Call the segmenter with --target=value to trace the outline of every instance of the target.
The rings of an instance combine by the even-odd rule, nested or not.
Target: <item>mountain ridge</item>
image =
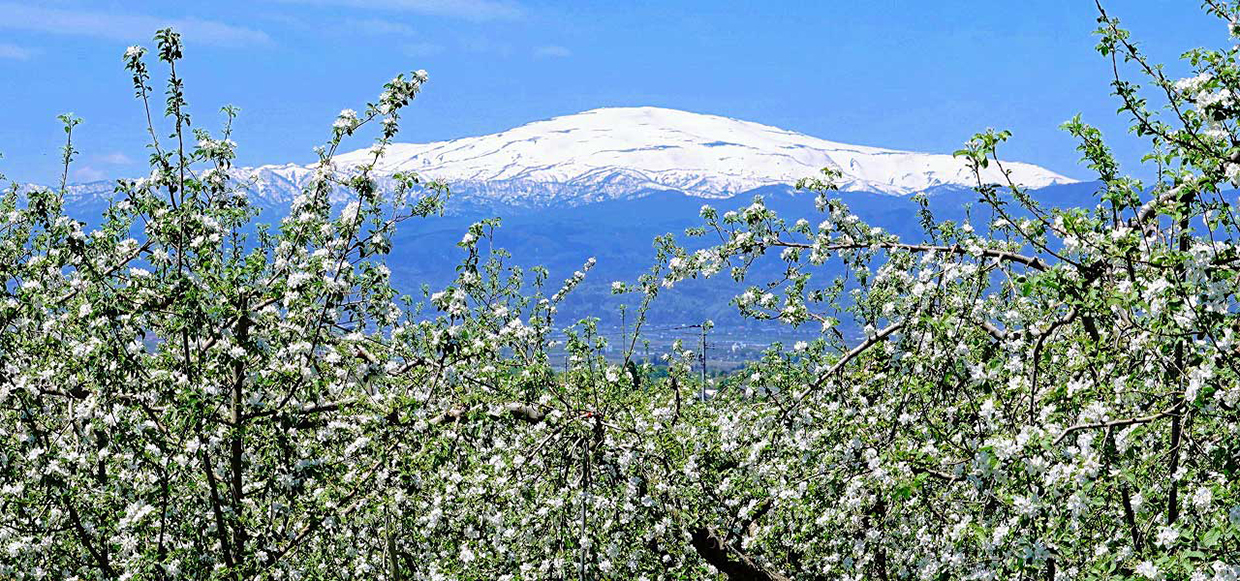
[[[721,199],[772,186],[790,186],[829,167],[843,174],[837,182],[841,190],[903,196],[945,188],[968,188],[975,182],[964,161],[951,155],[905,151],[830,141],[767,125],[720,116],[655,107],[617,107],[596,109],[532,122],[497,133],[426,143],[392,143],[374,171],[382,182],[396,172],[411,171],[449,184],[457,203],[468,208],[541,208],[578,205],[645,195],[653,191],[674,191],[698,198]],[[287,204],[313,177],[315,164],[301,165],[288,163],[234,169],[234,178],[254,183],[248,189],[255,202],[272,208]],[[1050,170],[1021,162],[1004,162],[1016,182],[1031,189],[1077,182]],[[346,171],[371,161],[369,147],[336,155],[332,163]],[[75,185],[75,192],[84,195],[110,194],[112,182]],[[988,181],[999,182],[1003,176],[993,164],[982,174]]]
[[[834,142],[767,125],[720,116],[655,107],[616,107],[595,109],[533,122],[498,133],[423,144],[393,143],[377,167],[381,174],[412,170],[467,190],[483,190],[492,198],[511,200],[573,197],[585,189],[602,198],[622,197],[636,190],[669,189],[704,198],[722,198],[769,185],[791,185],[827,166],[841,172],[840,189],[905,196],[942,186],[971,186],[973,178],[964,161],[950,155],[914,152]],[[1033,165],[1016,162],[1008,165],[1016,181],[1031,188],[1076,182],[1070,178]],[[369,161],[368,149],[337,155],[336,163],[344,167]],[[994,166],[983,173],[996,182],[1002,176]]]

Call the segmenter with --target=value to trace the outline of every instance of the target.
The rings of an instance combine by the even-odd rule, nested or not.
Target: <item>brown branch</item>
[[[681,395],[678,382],[675,375],[670,375],[670,384],[674,393],[675,401],[675,409],[674,416],[672,420],[672,425],[675,425],[679,420],[681,416]]]
[[[878,248],[893,250],[903,250],[911,252],[943,252],[964,255],[972,254],[971,249],[957,245],[931,245],[888,242],[876,242],[874,243],[855,243],[828,245],[821,247],[822,250],[852,250]],[[1011,252],[983,248],[980,255],[1022,264],[1040,271],[1045,271],[1049,266],[1038,257],[1033,257]],[[807,249],[812,249],[815,245],[795,242],[776,241],[773,246]]]
[[[1127,484],[1121,484],[1121,498],[1124,511],[1125,520],[1128,526],[1133,544],[1133,548],[1136,553],[1140,554],[1142,547],[1141,538],[1138,527],[1135,521],[1135,514],[1131,502],[1129,489]]]
[[[852,360],[873,346],[883,341],[890,335],[903,327],[905,323],[894,323],[879,331],[872,337],[863,342],[847,353],[816,381],[813,387],[818,388],[831,376],[837,373]]]
[[[994,324],[986,320],[981,320],[974,323],[984,330],[998,342],[1003,343],[1008,337],[1008,332],[995,326]]]
[[[1182,401],[1169,409],[1158,413],[1142,417],[1130,418],[1105,422],[1076,424],[1066,429],[1054,442],[1056,446],[1070,434],[1079,431],[1104,428],[1108,429],[1132,425],[1148,423],[1167,417],[1174,416],[1178,417],[1176,413],[1183,404]]]
[[[287,413],[294,414],[308,415],[327,412],[337,411],[358,403],[365,401],[363,398],[348,398],[342,400],[314,405],[288,410]],[[257,412],[249,413],[242,416],[242,421],[247,421],[256,418],[276,415],[281,413],[285,410],[274,408]]]
[[[243,483],[244,453],[244,419],[242,410],[246,375],[244,358],[237,358],[234,364],[234,378],[231,396],[231,412],[230,417],[232,424],[229,459],[230,484],[234,523],[233,549],[239,559],[244,559],[247,536],[242,517],[244,492]],[[238,343],[243,346],[249,342],[250,319],[244,315],[238,320],[235,332]],[[247,313],[246,304],[243,299],[239,310],[243,313]]]
[[[819,388],[832,376],[839,372],[852,360],[873,346],[884,340],[890,335],[903,327],[905,323],[894,323],[879,331],[874,335],[845,354],[827,371],[820,376],[811,387],[805,390],[784,412],[785,419],[791,411],[799,406],[811,393]]]
[[[1139,208],[1135,217],[1129,221],[1128,226],[1131,228],[1136,228],[1143,227],[1145,223],[1156,213],[1160,206],[1184,194],[1174,188],[1164,192],[1155,198],[1148,201]]]
[[[545,414],[531,406],[514,402],[502,405],[500,409],[487,412],[488,417],[495,419],[502,418],[505,412],[512,417],[533,424],[539,423],[545,419]],[[439,415],[431,419],[429,423],[433,425],[440,425],[448,423],[463,423],[469,419],[470,408],[454,408],[445,411]]]
[[[228,568],[234,567],[235,562],[227,532],[227,528],[221,506],[221,502],[216,479],[209,455],[206,450],[202,450],[201,459],[207,478],[209,487],[211,506],[215,522],[216,534],[220,542],[225,563]]]
[[[967,479],[963,476],[960,476],[949,474],[923,466],[912,466],[911,469],[914,474],[926,474],[944,481],[953,482],[963,481]]]
[[[91,540],[91,537],[82,524],[78,513],[71,502],[66,501],[65,505],[68,510],[70,521],[75,532],[79,539],[95,561],[98,567],[110,578],[116,578],[117,573],[111,565],[107,556],[106,550],[99,550]]]
[[[713,567],[725,575],[729,581],[789,581],[789,578],[778,573],[766,570],[744,554],[728,546],[716,531],[708,527],[700,527],[692,531],[690,544],[698,554]]]

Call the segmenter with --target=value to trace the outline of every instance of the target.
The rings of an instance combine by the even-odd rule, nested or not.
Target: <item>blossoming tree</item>
[[[411,174],[380,180],[371,171],[398,130],[399,114],[427,80],[424,72],[395,78],[363,112],[343,111],[319,155],[316,178],[279,225],[258,227],[234,172],[230,107],[219,135],[190,129],[176,33],[159,32],[155,56],[169,68],[164,111],[170,138],[150,121],[151,176],[118,182],[115,200],[96,229],[63,214],[63,198],[77,120],[66,115],[65,171],[59,190],[11,188],[0,203],[0,326],[0,575],[13,578],[420,579],[617,578],[632,579],[1236,579],[1240,574],[1240,381],[1237,349],[1238,225],[1225,186],[1240,180],[1238,48],[1186,53],[1196,77],[1172,81],[1142,54],[1118,21],[1100,9],[1099,51],[1114,63],[1114,89],[1137,134],[1150,140],[1153,181],[1125,178],[1098,131],[1076,118],[1065,125],[1100,181],[1095,208],[1047,208],[1017,183],[986,183],[980,171],[996,163],[1007,132],[980,133],[957,153],[978,177],[979,202],[965,222],[939,221],[923,206],[924,239],[908,242],[862,222],[834,195],[830,171],[799,184],[819,198],[819,222],[783,220],[761,202],[722,215],[703,206],[700,251],[661,236],[649,273],[611,288],[637,297],[637,324],[610,359],[595,320],[558,322],[556,307],[588,276],[593,259],[557,287],[544,269],[521,270],[489,243],[499,221],[480,221],[465,233],[454,284],[416,298],[399,296],[382,261],[398,223],[441,212],[448,190]],[[722,272],[747,285],[733,303],[745,316],[822,327],[819,339],[771,349],[702,398],[692,349],[676,345],[659,369],[634,357],[646,309],[665,287]],[[341,142],[378,123],[371,164],[337,169],[332,160]],[[152,88],[141,47],[124,54],[140,102],[149,113]],[[748,272],[757,261],[782,261],[783,276],[765,281]],[[1205,9],[1236,28],[1237,7],[1208,1]],[[822,281],[820,266],[832,260],[849,266],[842,277]],[[1144,76],[1160,109],[1124,74]],[[552,349],[568,352],[567,366],[552,365]],[[841,321],[865,330],[860,338],[844,334]]]

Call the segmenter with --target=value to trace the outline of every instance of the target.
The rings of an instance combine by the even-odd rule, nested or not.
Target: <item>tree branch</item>
[[[818,388],[825,382],[827,378],[837,373],[853,359],[860,355],[873,346],[883,341],[890,335],[903,327],[905,323],[894,323],[879,331],[872,337],[863,342],[847,353],[816,381],[813,387]]]
[[[820,248],[822,250],[851,250],[877,248],[892,250],[903,250],[911,252],[943,252],[963,255],[972,254],[971,249],[958,245],[931,245],[888,242],[876,242],[874,243],[856,243],[827,245]],[[1049,266],[1038,257],[1033,257],[1011,252],[983,248],[980,255],[1022,264],[1040,271],[1045,271]],[[776,241],[773,245],[779,247],[786,247],[808,249],[813,249],[815,245],[795,242]]]
[[[1065,429],[1063,433],[1054,441],[1055,446],[1059,444],[1069,435],[1078,431],[1103,428],[1107,429],[1139,424],[1149,423],[1165,417],[1176,416],[1176,413],[1184,403],[1181,402],[1169,409],[1158,413],[1142,417],[1124,419],[1107,422],[1089,423],[1077,424]]]
[[[696,552],[713,567],[725,575],[729,581],[789,581],[789,578],[778,573],[766,570],[740,551],[730,548],[714,530],[708,527],[700,527],[692,531],[690,543]]]
[[[487,412],[488,416],[495,419],[502,417],[505,412],[512,417],[533,424],[539,423],[545,419],[545,414],[533,407],[528,405],[513,402],[502,405],[500,409]],[[462,423],[469,420],[468,415],[471,410],[470,408],[454,408],[445,411],[428,422],[433,425],[441,425],[447,423]]]

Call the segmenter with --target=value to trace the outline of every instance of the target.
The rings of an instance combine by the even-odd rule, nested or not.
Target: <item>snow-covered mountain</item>
[[[422,144],[394,143],[377,166],[380,174],[410,171],[448,183],[457,199],[471,204],[527,207],[566,206],[638,196],[665,189],[703,198],[722,198],[764,187],[793,184],[800,178],[817,175],[821,168],[830,167],[842,172],[841,189],[902,196],[943,187],[971,187],[975,181],[963,161],[948,154],[920,153],[838,143],[766,125],[719,116],[653,107],[601,108],[528,124],[496,134]],[[240,177],[256,181],[255,200],[264,205],[277,205],[292,198],[314,173],[310,167],[288,164],[237,170]],[[1007,163],[1015,181],[1031,189],[1076,181],[1030,163]],[[345,168],[369,161],[368,149],[337,155],[337,166]],[[993,164],[984,177],[997,182],[1002,176]]]

